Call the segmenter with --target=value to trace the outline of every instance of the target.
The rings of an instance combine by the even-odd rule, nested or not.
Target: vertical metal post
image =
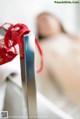
[[[37,119],[37,107],[36,94],[36,90],[35,75],[35,38],[34,34],[30,33],[29,34],[24,36],[24,60],[21,60],[21,70],[22,82],[24,90],[24,91],[26,102],[28,113],[28,119]]]

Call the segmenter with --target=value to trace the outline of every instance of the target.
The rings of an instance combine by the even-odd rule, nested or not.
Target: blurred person
[[[77,37],[79,36],[68,34],[70,33],[67,33],[59,19],[54,15],[50,13],[46,12],[42,12],[44,13],[39,14],[37,18],[37,33],[39,40],[45,39],[49,38],[54,37],[60,34],[65,34],[72,38],[73,39],[79,38]]]
[[[38,75],[39,80],[37,80],[37,83],[39,90],[51,100],[55,102],[56,100],[56,104],[60,104],[62,107],[62,105],[64,103],[64,105],[62,108],[66,108],[70,106],[72,102],[73,106],[74,105],[80,106],[80,46],[79,37],[75,35],[72,35],[66,32],[63,26],[59,20],[56,16],[52,14],[47,12],[44,12],[37,16],[37,35],[40,41],[40,45],[41,45],[43,51],[44,67],[43,71]],[[68,103],[70,104],[66,105],[67,102],[64,99],[65,96],[70,102]],[[38,55],[37,57],[39,58]],[[39,61],[38,64],[39,66]],[[75,106],[74,107],[75,109]]]

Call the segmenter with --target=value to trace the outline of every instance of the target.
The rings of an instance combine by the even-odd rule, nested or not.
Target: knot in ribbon
[[[24,48],[23,50],[24,46],[24,40],[23,39],[24,35],[29,33],[30,31],[26,25],[18,23],[18,24],[13,25],[13,24],[6,23],[4,24],[0,27],[1,28],[5,25],[7,24],[10,25],[8,29],[7,28],[6,33],[4,37],[4,41],[0,40],[0,65],[4,64],[13,60],[18,54],[16,47],[17,43],[19,46],[20,58],[21,60],[24,59]],[[41,58],[41,66],[37,72],[40,72],[42,70],[43,64],[42,51],[39,44],[37,39],[35,37],[35,42],[38,48]]]

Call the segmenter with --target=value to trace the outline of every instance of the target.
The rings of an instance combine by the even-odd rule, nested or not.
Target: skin
[[[57,19],[54,17],[50,15],[46,15],[44,14],[40,16],[39,15],[37,25],[39,33],[42,37],[53,37],[57,35],[62,32],[60,26],[60,25]]]

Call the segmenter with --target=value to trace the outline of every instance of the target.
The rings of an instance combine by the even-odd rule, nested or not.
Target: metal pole
[[[28,112],[28,119],[37,119],[37,107],[36,94],[36,90],[35,75],[35,38],[34,34],[30,33],[29,34],[24,36],[24,60],[21,60],[21,70],[22,82],[24,90],[25,97],[26,101],[26,104]]]

